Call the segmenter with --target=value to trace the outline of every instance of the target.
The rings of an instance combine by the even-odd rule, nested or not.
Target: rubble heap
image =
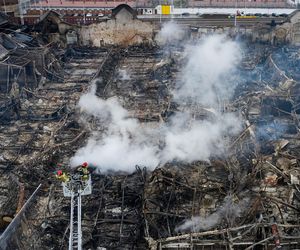
[[[279,244],[287,249],[294,249],[300,246],[299,230],[300,174],[299,166],[298,87],[299,75],[298,70],[299,50],[292,47],[271,47],[259,44],[249,45],[238,70],[244,80],[238,85],[233,99],[224,104],[224,112],[233,111],[241,113],[244,121],[243,132],[231,139],[228,156],[211,158],[209,163],[200,161],[187,164],[180,162],[170,162],[149,172],[141,166],[133,173],[93,174],[93,194],[83,199],[83,243],[85,249],[96,249],[101,246],[110,249],[184,249],[194,247],[221,249],[271,249]],[[7,188],[8,179],[13,178],[19,186],[25,185],[25,199],[42,182],[43,188],[37,195],[37,201],[33,209],[27,213],[27,230],[23,230],[18,245],[23,249],[41,248],[47,246],[51,249],[61,249],[67,246],[69,207],[68,199],[63,198],[60,185],[50,177],[57,164],[61,162],[63,170],[68,170],[69,159],[93,130],[101,130],[101,124],[94,118],[82,121],[76,104],[81,94],[87,91],[91,80],[95,79],[98,96],[102,98],[117,96],[124,107],[129,110],[130,115],[147,126],[155,126],[166,121],[178,110],[190,109],[198,120],[208,116],[210,111],[189,104],[181,105],[172,100],[172,91],[184,60],[182,48],[173,48],[166,54],[157,47],[131,47],[126,49],[116,48],[101,49],[85,48],[71,48],[62,54],[62,68],[65,73],[63,80],[49,79],[35,88],[20,87],[25,94],[20,96],[20,108],[17,112],[11,109],[11,113],[1,125],[1,147],[2,151],[1,166],[3,188]],[[0,207],[1,215],[14,215],[21,191],[0,194],[5,198]],[[7,104],[2,110],[10,110]],[[5,89],[4,96],[11,89]],[[186,227],[188,221],[192,227]],[[28,237],[35,240],[28,242]]]

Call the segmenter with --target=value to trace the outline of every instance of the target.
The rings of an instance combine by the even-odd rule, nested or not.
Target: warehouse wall
[[[123,8],[116,15],[114,19],[108,20],[104,22],[99,23],[81,27],[79,31],[79,40],[82,45],[89,45],[99,47],[106,45],[119,45],[124,46],[143,43],[144,42],[150,42],[153,40],[153,36],[154,26],[149,22],[143,22],[135,18],[127,9]]]

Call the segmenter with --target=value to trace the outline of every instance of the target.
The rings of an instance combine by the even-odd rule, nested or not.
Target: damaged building
[[[55,171],[71,172],[75,166],[85,161],[94,166],[92,174],[92,194],[82,197],[82,248],[87,249],[295,249],[300,248],[300,196],[299,113],[300,49],[287,39],[280,43],[262,41],[228,32],[220,36],[220,28],[200,27],[196,36],[188,25],[166,24],[161,27],[154,23],[138,20],[133,10],[126,5],[113,10],[113,18],[104,22],[84,27],[72,25],[61,20],[55,12],[46,13],[31,30],[4,32],[0,34],[0,117],[0,181],[0,249],[67,249],[69,244],[70,220],[70,198],[64,197],[61,182],[55,178]],[[204,30],[212,35],[203,34]]]

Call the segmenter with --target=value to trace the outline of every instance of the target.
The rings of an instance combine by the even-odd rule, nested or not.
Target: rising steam
[[[189,59],[183,70],[182,78],[179,82],[177,91],[174,93],[176,100],[181,101],[181,102],[191,100],[194,102],[204,105],[215,107],[225,100],[231,97],[235,88],[237,81],[235,72],[236,66],[241,60],[239,45],[236,42],[229,40],[224,36],[220,35],[214,35],[205,38],[200,44],[186,47],[187,55]]]
[[[74,166],[86,161],[98,166],[101,171],[105,172],[110,170],[131,172],[135,169],[135,165],[141,165],[152,169],[161,164],[174,160],[188,162],[199,160],[209,160],[210,157],[224,154],[226,152],[227,138],[240,130],[240,123],[238,117],[233,114],[224,114],[221,109],[222,100],[229,99],[236,83],[232,82],[235,66],[240,59],[238,46],[235,42],[228,40],[223,36],[216,35],[205,38],[201,43],[187,48],[187,64],[182,70],[182,77],[178,81],[177,86],[173,94],[178,104],[195,103],[213,111],[210,119],[196,120],[191,113],[179,112],[171,118],[169,122],[154,128],[148,128],[146,124],[142,124],[136,119],[130,118],[127,111],[122,106],[116,97],[105,100],[95,97],[95,86],[80,98],[79,106],[84,114],[95,116],[99,121],[105,132],[98,133],[94,132],[84,147],[78,150],[71,160],[71,165]],[[171,31],[167,27],[174,28],[173,24],[162,28],[162,33],[170,38]]]
[[[156,37],[156,41],[161,45],[171,44],[175,44],[182,40],[185,36],[186,35],[186,31],[180,27],[177,23],[171,21],[163,24],[161,29],[159,33],[158,33]]]
[[[71,160],[71,165],[75,166],[85,161],[88,161],[96,166],[99,166],[103,170],[114,170],[129,171],[133,170],[136,165],[141,165],[149,167],[154,167],[158,165],[159,161],[156,155],[158,149],[156,145],[149,143],[146,139],[148,136],[145,129],[142,129],[140,124],[136,119],[128,118],[128,112],[121,106],[116,98],[111,98],[107,100],[102,100],[95,95],[96,86],[94,84],[89,93],[85,94],[80,98],[79,105],[84,113],[95,116],[100,119],[102,125],[106,127],[105,133],[94,134],[88,141],[86,146],[80,149]]]
[[[234,202],[233,197],[229,195],[225,197],[223,204],[217,211],[206,217],[202,217],[198,216],[186,221],[181,225],[176,228],[175,231],[180,232],[192,231],[195,232],[203,230],[207,230],[215,226],[223,220],[225,220],[230,227],[235,221],[247,207],[249,203],[249,199],[247,198],[243,199],[238,202]]]

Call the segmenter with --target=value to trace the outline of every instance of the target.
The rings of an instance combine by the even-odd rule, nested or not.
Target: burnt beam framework
[[[245,84],[238,86],[236,95],[226,106],[226,110],[241,110],[245,123],[244,129],[237,137],[232,139],[228,156],[224,159],[212,159],[210,164],[203,162],[195,162],[191,164],[170,163],[150,173],[139,167],[132,175],[93,175],[94,192],[83,201],[83,234],[87,236],[83,241],[84,248],[146,249],[146,245],[163,248],[204,247],[210,245],[216,247],[252,247],[261,245],[274,246],[276,237],[280,238],[282,246],[290,243],[294,248],[299,242],[299,185],[298,94],[298,72],[282,61],[295,63],[295,50],[273,50],[260,45],[248,49],[259,52],[251,57],[245,55],[241,70]],[[189,105],[182,107],[172,101],[171,91],[174,87],[176,78],[183,62],[171,53],[164,53],[157,48],[132,47],[125,49],[99,50],[90,48],[72,49],[68,51],[64,68],[66,73],[63,84],[54,81],[46,83],[42,88],[32,91],[32,97],[20,104],[30,106],[33,114],[24,119],[26,110],[22,107],[18,126],[3,123],[1,137],[3,157],[2,162],[3,170],[10,166],[10,171],[19,177],[21,182],[26,182],[25,190],[30,190],[32,183],[44,182],[45,188],[37,201],[34,215],[28,216],[28,227],[32,228],[36,247],[48,245],[62,248],[67,246],[68,217],[69,203],[61,197],[61,191],[58,183],[47,183],[56,162],[67,163],[70,156],[84,143],[86,137],[93,129],[100,128],[96,120],[91,118],[88,122],[90,126],[84,127],[79,122],[75,107],[80,95],[88,89],[90,80],[94,78],[97,86],[97,95],[102,98],[117,96],[130,115],[145,124],[167,121],[170,115],[180,109],[191,110],[199,120],[208,115],[203,108]],[[203,218],[215,213],[223,206],[229,192],[232,205],[246,198],[248,202],[247,210],[236,216],[229,214],[211,228],[195,234],[178,234],[175,229],[183,221],[197,216]],[[32,176],[30,171],[33,167],[36,171],[36,175]],[[23,245],[30,244],[22,236]],[[176,53],[183,53],[178,48]]]

